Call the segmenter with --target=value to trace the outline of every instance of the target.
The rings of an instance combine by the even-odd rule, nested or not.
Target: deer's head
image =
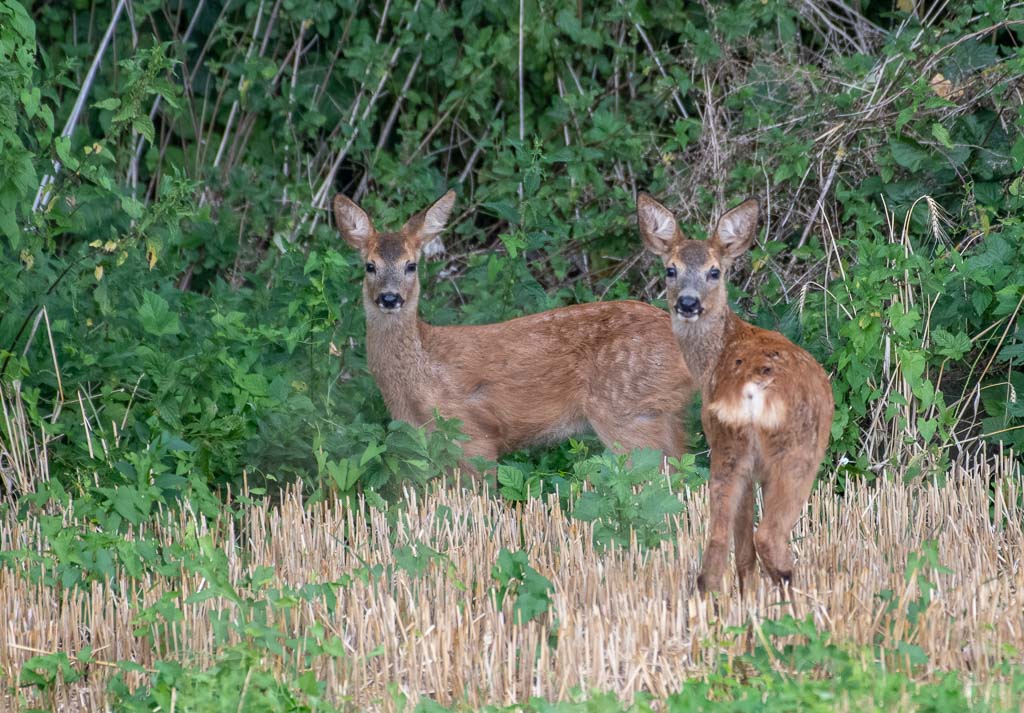
[[[418,263],[423,247],[445,229],[455,200],[455,191],[449,191],[429,207],[413,216],[396,232],[377,233],[366,212],[341,193],[334,197],[333,207],[336,224],[343,238],[354,248],[358,250],[365,264],[363,287],[364,301],[368,317],[373,312],[378,315],[393,316],[406,311],[416,312],[419,293]]]
[[[659,257],[665,266],[667,299],[675,322],[693,323],[728,310],[725,275],[734,260],[745,252],[753,242],[757,232],[759,207],[756,200],[750,199],[724,214],[719,220],[710,238],[706,240],[687,239],[682,234],[672,213],[648,195],[641,193],[636,201],[640,232],[647,249]]]

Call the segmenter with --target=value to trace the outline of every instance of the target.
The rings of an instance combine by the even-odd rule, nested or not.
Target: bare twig
[[[518,98],[519,112],[519,131],[520,151],[525,138],[525,133],[524,60],[524,14],[525,0],[520,0],[519,5],[518,46],[518,88],[519,94]],[[523,199],[524,190],[523,183],[520,182],[518,188],[518,194],[520,201]]]
[[[66,138],[71,136],[83,110],[103,57],[112,38],[119,18],[127,3],[127,0],[119,0],[114,10],[112,17],[83,83],[71,113],[60,135]],[[32,208],[33,213],[49,201],[49,186],[54,182],[56,174],[60,172],[61,166],[60,161],[53,161],[53,173],[45,175],[34,199]]]
[[[649,38],[641,25],[632,19],[632,15],[627,10],[627,15],[643,41],[657,68],[662,77],[667,80],[672,87],[671,94],[673,100],[681,115],[685,118],[689,117],[688,113],[678,93],[673,84],[673,80],[669,76],[662,63]],[[624,3],[620,0],[620,4],[625,7]]]

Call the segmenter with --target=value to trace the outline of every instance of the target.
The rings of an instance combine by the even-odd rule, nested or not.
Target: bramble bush
[[[807,345],[832,373],[838,407],[830,460],[852,477],[873,477],[886,468],[929,470],[983,441],[1020,445],[1020,340],[1022,114],[1018,95],[1020,10],[995,3],[898,13],[873,2],[844,16],[806,14],[801,3],[746,0],[703,8],[614,3],[584,11],[525,4],[522,117],[518,107],[518,13],[508,4],[483,2],[456,8],[397,1],[383,17],[351,3],[291,3],[270,14],[256,1],[222,9],[191,2],[169,16],[155,3],[119,19],[93,84],[82,85],[110,9],[46,6],[31,13],[7,0],[4,12],[0,192],[3,217],[0,362],[6,384],[19,379],[35,419],[47,422],[53,461],[67,477],[98,469],[113,482],[123,481],[127,456],[163,440],[166,471],[197,473],[218,487],[249,479],[322,481],[325,465],[364,457],[367,440],[380,441],[387,414],[365,366],[357,257],[339,242],[323,207],[336,190],[355,196],[386,227],[455,185],[460,208],[441,257],[426,264],[424,317],[438,323],[485,323],[577,301],[633,297],[658,300],[661,280],[647,276],[631,217],[634,189],[648,189],[676,208],[684,229],[698,235],[728,203],[750,193],[762,197],[767,218],[765,241],[738,274],[733,295],[742,313]],[[377,490],[395,478],[445,465],[429,456],[406,468],[384,452],[355,485]],[[80,95],[85,109],[67,137],[58,132]],[[575,459],[563,449],[557,470],[568,473]]]

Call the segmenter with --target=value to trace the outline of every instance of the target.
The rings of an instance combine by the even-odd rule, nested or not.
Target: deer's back
[[[579,431],[596,412],[618,414],[624,418],[682,412],[695,387],[673,336],[669,314],[642,302],[621,301],[570,306],[489,325],[438,327],[422,325],[424,350],[442,377],[436,393],[441,411],[476,425],[489,437],[501,442],[503,450],[546,441],[559,440]]]
[[[719,440],[726,431],[732,434],[745,432],[753,444],[768,457],[787,451],[805,450],[820,459],[827,444],[834,408],[831,386],[824,370],[810,354],[778,333],[740,322],[727,341],[707,387],[703,420],[710,441]]]

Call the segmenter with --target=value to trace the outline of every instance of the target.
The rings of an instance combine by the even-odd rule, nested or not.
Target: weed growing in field
[[[613,545],[628,546],[633,539],[643,547],[653,547],[672,534],[671,519],[683,513],[683,506],[676,494],[683,480],[678,473],[674,476],[662,472],[662,453],[651,450],[637,450],[629,456],[610,454],[595,456],[577,464],[572,475],[583,482],[589,482],[594,489],[582,493],[573,503],[571,511],[573,517],[584,522],[593,522],[595,541],[605,547]],[[687,468],[693,467],[693,456],[684,456],[680,464]]]
[[[513,615],[516,623],[524,623],[534,619],[547,612],[551,605],[552,583],[531,566],[528,561],[528,553],[524,551],[512,552],[502,548],[496,563],[492,569],[492,576],[498,583],[492,592],[498,606],[501,607],[506,597],[514,596]]]

